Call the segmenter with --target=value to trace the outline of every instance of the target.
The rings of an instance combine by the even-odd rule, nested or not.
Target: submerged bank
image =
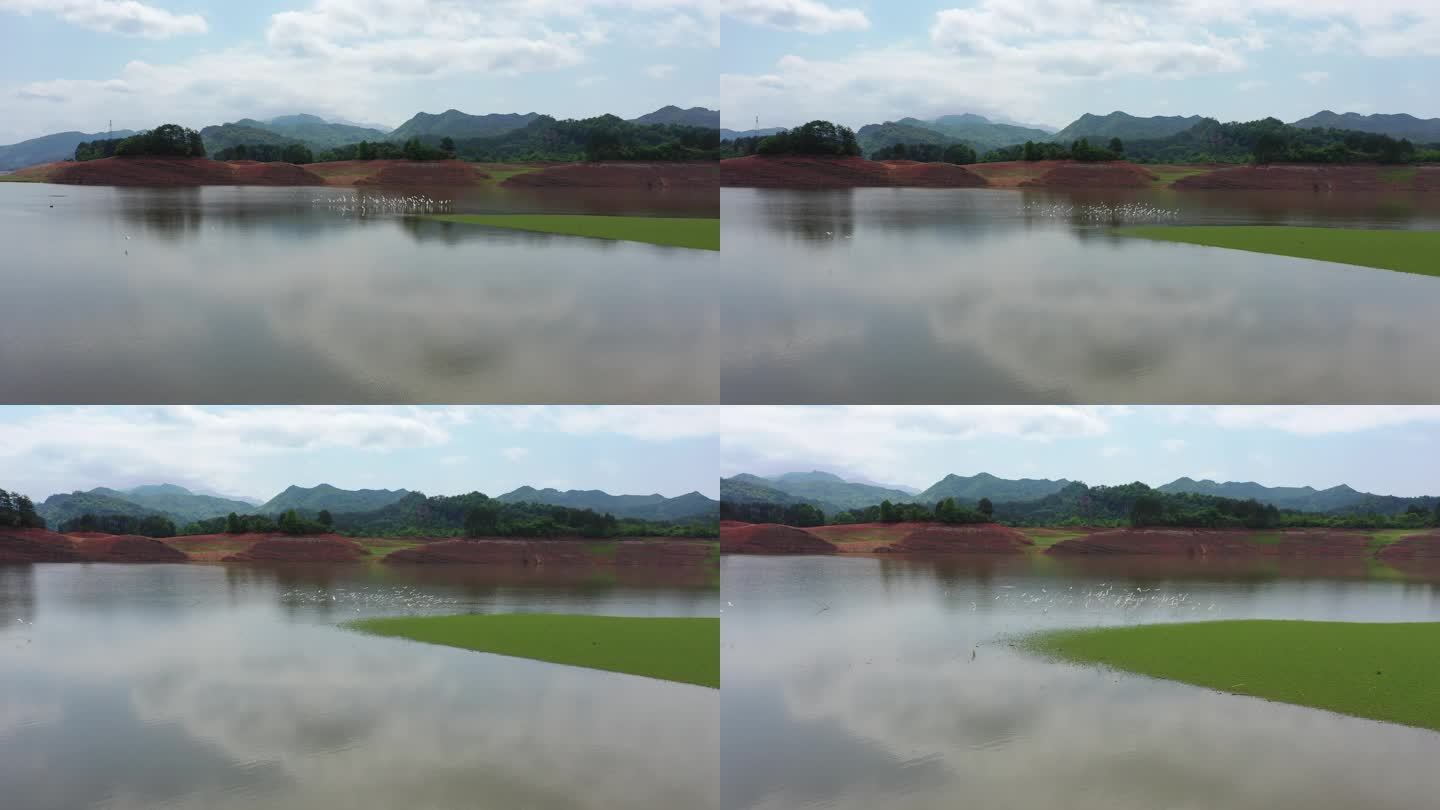
[[[684,618],[543,614],[462,615],[360,619],[344,626],[366,633],[483,652],[660,679],[716,688],[720,686],[719,618]]]
[[[507,188],[552,189],[611,188],[662,191],[718,188],[718,167],[712,162],[641,163],[637,162],[593,163],[532,163],[479,164],[460,160],[422,161],[395,160],[339,161],[298,165],[280,162],[222,161],[206,158],[116,157],[79,162],[64,161],[25,168],[0,178],[7,182],[38,182],[72,185],[155,187],[236,186],[342,186],[459,187],[493,185]]]
[[[1440,166],[1384,166],[1376,164],[1336,165],[1287,164],[1271,166],[1241,166],[1222,164],[1139,164],[1126,161],[1083,162],[1070,160],[1014,161],[963,165],[906,161],[876,161],[858,157],[833,157],[794,155],[772,156],[756,155],[720,160],[721,185],[735,187],[805,189],[879,187],[1117,189],[1166,188],[1185,190],[1313,191],[1319,193],[1440,192]]]
[[[1227,692],[1332,711],[1370,719],[1440,730],[1440,698],[1432,687],[1440,672],[1440,622],[1366,623],[1283,620],[1240,620],[1178,624],[1162,624],[1059,631],[1039,634],[1026,639],[1025,646],[1034,651],[1071,662],[1100,665]]]
[[[997,524],[953,524],[910,522],[842,524],[802,528],[780,525],[722,521],[720,548],[726,554],[851,554],[924,557],[950,555],[1038,554],[1070,558],[1131,556],[1188,559],[1332,559],[1369,560],[1398,565],[1440,559],[1440,529],[1382,530],[1312,528],[1264,530],[1236,529],[1051,527],[1014,528]]]
[[[1301,258],[1435,276],[1440,274],[1440,232],[1431,231],[1283,226],[1245,226],[1241,225],[1207,226],[1142,226],[1119,228],[1114,232],[1122,236]]]
[[[202,562],[255,563],[264,562],[353,563],[371,560],[394,565],[488,565],[531,568],[551,567],[581,569],[625,567],[706,571],[715,567],[718,551],[715,540],[684,538],[473,538],[355,538],[338,535],[293,536],[268,534],[198,535],[156,538],[85,533],[64,534],[42,529],[0,529],[0,563],[113,562]]]
[[[633,241],[665,246],[718,251],[720,247],[720,219],[709,218],[527,214],[505,215],[455,214],[429,214],[421,218],[442,222],[483,226],[550,234],[567,235],[621,241]]]

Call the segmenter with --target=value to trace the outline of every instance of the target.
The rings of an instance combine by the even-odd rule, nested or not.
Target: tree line
[[[29,497],[19,493],[12,493],[0,488],[0,527],[19,528],[46,528],[46,521],[38,514],[32,501]]]
[[[1166,493],[1139,482],[1114,486],[1090,486],[1076,481],[1046,497],[1030,501],[993,503],[984,497],[972,505],[947,498],[935,504],[885,502],[863,508],[844,510],[827,519],[822,510],[810,504],[736,503],[721,501],[721,516],[726,519],[804,526],[875,522],[928,522],[969,523],[994,522],[1015,526],[1153,527],[1278,529],[1287,528],[1418,529],[1440,526],[1440,499],[1415,499],[1390,511],[1382,511],[1373,504],[1334,512],[1307,512],[1283,509],[1251,499],[1237,499],[1193,493]]]
[[[620,517],[591,510],[525,502],[519,503],[503,502],[478,492],[452,496],[426,496],[422,493],[411,493],[382,509],[363,513],[348,513],[335,516],[335,528],[343,533],[356,536],[577,537],[596,538],[635,536],[718,537],[718,523],[711,518],[686,521],[652,521]]]
[[[948,145],[930,144],[913,144],[897,143],[890,146],[876,150],[869,155],[872,160],[908,160],[927,163],[941,162],[962,165],[977,163],[976,150],[966,144],[958,143]]]
[[[202,137],[198,131],[175,124],[166,124],[122,139],[105,139],[77,144],[74,156],[76,161],[83,161],[109,157],[206,157],[206,150]]]

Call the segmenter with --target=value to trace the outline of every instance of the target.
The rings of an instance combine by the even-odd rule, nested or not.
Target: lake
[[[1111,236],[1110,223],[1327,225],[1378,228],[1440,228],[1440,195],[1374,197],[1236,192],[873,189],[802,191],[722,188],[721,316],[726,348],[720,361],[722,400],[741,403],[1385,403],[1433,402],[1440,398],[1440,378],[1414,370],[1431,367],[1440,345],[1433,314],[1440,310],[1440,279],[1301,259]]]
[[[630,586],[596,582],[554,583],[462,568],[415,570],[366,566],[64,565],[0,566],[0,775],[5,807],[13,810],[331,808],[339,810],[515,810],[608,810],[619,807],[659,810],[717,807],[718,693],[715,689],[370,636],[340,629],[337,623],[362,616],[466,612],[557,612],[617,615],[715,616],[717,590],[674,585]]]
[[[396,212],[357,217],[354,201],[420,195],[452,201],[451,211],[716,216],[716,193],[627,192],[622,190],[373,189],[229,187],[146,189],[0,183],[0,287],[8,304],[0,332],[0,403],[304,403],[491,402],[679,403],[717,401],[718,327],[712,286],[718,253],[415,220]]]
[[[1405,810],[1432,805],[1440,790],[1440,734],[1094,668],[1053,662],[1010,647],[1016,636],[1052,628],[1213,619],[1268,618],[1375,621],[1440,620],[1440,574],[1408,576],[1367,568],[1366,561],[1296,563],[1294,569],[1244,563],[1199,566],[1190,560],[1061,561],[1020,557],[931,561],[726,556],[722,562],[722,807],[731,810],[979,807],[991,810],[1157,810]]]

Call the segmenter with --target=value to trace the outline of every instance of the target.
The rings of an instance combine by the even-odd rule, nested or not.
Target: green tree
[[[453,157],[456,151],[456,146],[453,138],[446,136],[440,140],[440,149]]]
[[[979,499],[977,507],[978,511],[988,519],[988,518],[992,517],[994,510],[993,504],[989,498],[983,497]]]
[[[1108,147],[1109,151],[1113,153],[1117,156],[1123,156],[1125,152],[1123,141],[1118,137],[1113,137],[1109,142]]]
[[[883,501],[880,506],[880,520],[883,522],[896,522],[898,519],[894,505],[888,499]]]
[[[226,517],[225,532],[231,534],[237,534],[242,533],[243,529],[240,518],[235,512],[231,512]]]
[[[333,525],[333,515],[327,510],[322,509],[318,514],[318,522],[327,529],[331,528]]]

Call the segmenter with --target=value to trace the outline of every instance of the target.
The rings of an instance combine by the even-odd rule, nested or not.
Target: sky
[[[474,114],[535,111],[563,118],[613,113],[629,119],[666,105],[718,107],[718,25],[715,0],[175,0],[0,0],[0,144],[60,131],[104,132],[112,118],[116,129],[146,129],[167,121],[195,128],[236,120],[302,113],[395,127],[420,111],[439,113],[451,108]]]
[[[52,494],[106,487],[125,489],[146,483],[170,483],[213,494],[267,500],[291,484],[308,487],[325,482],[344,489],[373,488],[418,490],[434,496],[479,491],[494,497],[524,485],[562,489],[600,489],[613,494],[661,494],[669,498],[695,491],[718,498],[717,441],[712,409],[701,406],[484,406],[459,407],[303,406],[48,407],[0,406],[0,487],[39,501]]]
[[[721,21],[722,67],[720,82],[723,127],[737,128],[791,126],[820,117],[855,127],[910,116],[923,118],[968,112],[1018,122],[1061,127],[1087,112],[1104,114],[1120,109],[1136,115],[1205,115],[1225,121],[1277,117],[1290,122],[1322,110],[1440,116],[1440,96],[1432,78],[1440,73],[1440,4],[1432,0],[884,0],[727,0]]]
[[[950,473],[966,476],[987,472],[1003,478],[1065,478],[1095,485],[1143,482],[1156,487],[1184,476],[1221,481],[1254,481],[1269,486],[1329,487],[1345,483],[1361,491],[1399,496],[1440,495],[1440,406],[952,406],[858,406],[810,407],[728,406],[722,409],[720,464],[724,477],[744,472],[765,476],[794,471],[825,470],[849,479],[924,489]]]

